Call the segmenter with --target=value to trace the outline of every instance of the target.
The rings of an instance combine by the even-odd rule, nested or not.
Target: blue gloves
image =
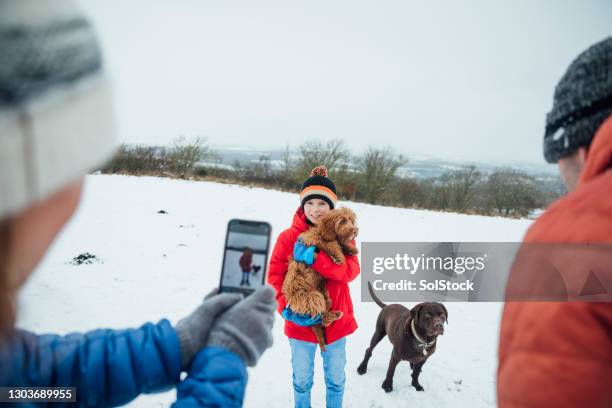
[[[305,246],[304,242],[298,239],[294,245],[293,258],[295,261],[302,262],[309,266],[314,263],[314,255],[316,248],[315,246]]]
[[[285,320],[290,321],[300,326],[311,326],[317,324],[321,324],[321,316],[319,315],[312,317],[308,315],[295,313],[287,305],[282,312],[282,316]]]
[[[234,408],[242,407],[248,376],[245,364],[240,357],[224,348],[209,346],[198,352],[193,360],[186,378],[176,386],[177,400],[171,408],[187,408],[204,407],[211,408],[215,407]]]

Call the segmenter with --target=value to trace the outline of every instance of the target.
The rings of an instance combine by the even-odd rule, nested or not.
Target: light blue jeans
[[[314,357],[318,344],[293,339],[289,339],[291,350],[291,360],[293,372],[293,380],[295,408],[310,408],[311,396],[311,389],[313,384],[314,368]],[[345,382],[345,376],[346,354],[345,350],[346,338],[344,337],[326,346],[326,351],[321,353],[323,359],[324,375],[326,387],[326,408],[341,408],[342,404]]]

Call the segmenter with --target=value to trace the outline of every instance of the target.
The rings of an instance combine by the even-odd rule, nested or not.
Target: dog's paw
[[[337,265],[344,263],[342,262],[344,261],[339,258],[335,256],[330,256],[331,260],[336,264],[339,264]]]
[[[355,247],[348,247],[345,249],[345,253],[348,255],[358,255],[359,252],[357,248]]]
[[[382,384],[382,387],[384,391],[388,393],[392,391],[393,390],[393,386],[392,381],[385,380]]]
[[[342,317],[342,314],[338,315],[335,311],[330,313],[324,314],[321,318],[321,323],[324,327],[328,327],[334,322]]]
[[[358,366],[357,371],[359,375],[361,375],[365,374],[367,371],[367,364],[362,363]]]
[[[418,383],[412,383],[412,386],[418,391],[424,391],[424,388]]]
[[[343,316],[342,312],[338,311],[335,311],[331,312],[325,312],[321,314],[321,324],[325,327],[327,327],[331,325],[334,321],[338,320]]]

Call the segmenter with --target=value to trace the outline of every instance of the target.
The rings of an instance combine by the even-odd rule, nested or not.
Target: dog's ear
[[[346,208],[346,214],[351,223],[356,224],[357,217],[355,213],[355,212],[350,209]]]
[[[439,303],[438,304],[443,308],[445,315],[445,321],[448,325],[448,313],[447,308],[443,305],[445,304]]]
[[[320,226],[322,237],[325,241],[335,241],[337,238],[335,228],[336,214],[333,210],[325,216],[320,222]]]
[[[419,315],[421,308],[422,310],[423,304],[421,303],[417,305],[410,310],[411,317],[418,322],[419,320]]]

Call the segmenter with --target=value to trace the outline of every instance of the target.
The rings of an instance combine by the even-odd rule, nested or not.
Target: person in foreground
[[[124,404],[142,394],[177,388],[176,406],[233,407],[242,406],[247,378],[245,366],[254,366],[263,352],[272,344],[271,330],[276,306],[274,290],[268,285],[243,300],[242,295],[211,292],[193,312],[173,326],[165,318],[156,324],[147,323],[136,329],[113,330],[105,329],[65,335],[39,335],[15,328],[17,293],[44,255],[60,230],[72,216],[80,200],[84,174],[107,160],[114,150],[113,119],[109,88],[103,72],[99,49],[92,28],[69,1],[40,2],[31,0],[0,0],[0,170],[0,387],[76,387],[76,406],[115,406]],[[182,382],[179,378],[184,370],[188,374]]]
[[[504,309],[501,326],[497,383],[498,405],[504,407],[612,407],[612,302],[569,302],[507,302]],[[534,223],[525,236],[524,243],[581,244],[598,244],[610,252],[612,238],[612,36],[592,46],[577,57],[567,70],[556,87],[552,111],[547,116],[544,143],[544,156],[549,163],[556,163],[569,193],[551,205],[543,215]],[[539,276],[532,276],[545,288]],[[610,274],[611,269],[596,272]]]

